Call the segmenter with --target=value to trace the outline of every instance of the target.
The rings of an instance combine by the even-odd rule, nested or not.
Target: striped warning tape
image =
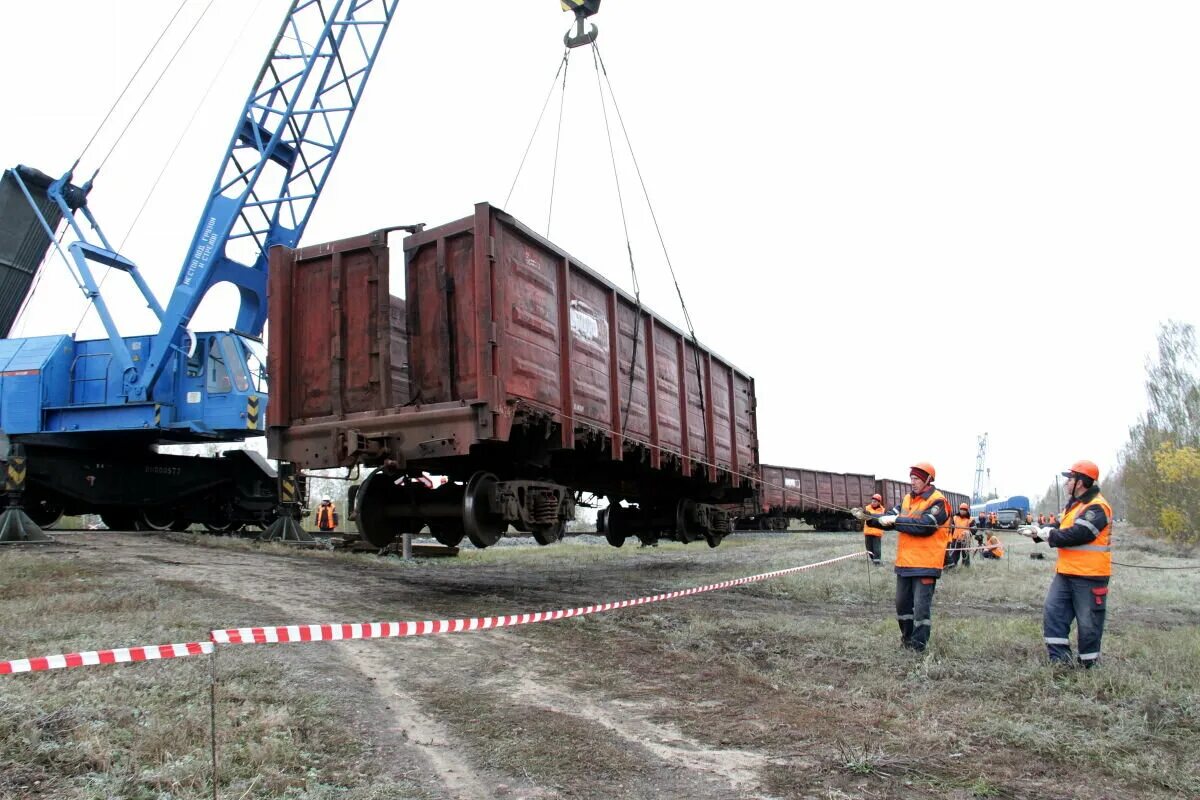
[[[249,644],[327,641],[399,637],[491,629],[581,616],[653,603],[767,580],[869,555],[863,551],[808,564],[712,584],[632,599],[568,609],[501,616],[445,620],[284,626],[212,630],[209,641],[110,649],[5,661],[0,661],[0,675],[86,666],[178,658],[212,653],[216,644]]]
[[[569,618],[637,606],[763,581],[868,555],[863,551],[809,564],[713,584],[638,598],[576,608],[501,616],[419,621],[300,625],[212,630],[210,637],[215,644],[252,644],[346,640],[401,637],[483,630]]]
[[[0,661],[0,675],[97,665],[125,663],[177,658],[212,653],[214,646],[212,642],[189,642],[187,643],[110,649],[5,661]]]

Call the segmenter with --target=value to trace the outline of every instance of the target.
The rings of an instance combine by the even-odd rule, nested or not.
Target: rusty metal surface
[[[385,234],[376,233],[321,245],[297,249],[273,248],[270,255],[268,292],[269,314],[268,366],[273,389],[268,408],[268,426],[282,426],[296,421],[329,418],[403,404],[405,398],[392,396],[391,299],[387,289],[388,257]]]
[[[524,401],[549,411],[563,424],[568,446],[579,429],[592,429],[614,438],[614,450],[622,444],[647,445],[654,467],[666,456],[683,460],[685,474],[690,466],[710,465],[710,478],[719,470],[743,471],[756,463],[757,443],[752,379],[704,348],[697,348],[678,330],[644,307],[639,315],[635,302],[599,275],[501,211],[481,203],[472,216],[410,237],[405,241],[407,295],[417,310],[411,315],[413,395],[423,403],[453,400]]]
[[[908,481],[901,481],[889,479],[877,479],[875,486],[875,491],[880,494],[884,499],[885,508],[890,509],[900,505],[904,496],[910,491],[910,485]]]
[[[409,236],[404,242],[408,359],[396,354],[399,334],[378,323],[392,307],[386,293],[389,265],[385,242],[373,235],[292,251],[271,252],[271,373],[276,390],[269,413],[271,456],[298,455],[309,468],[344,463],[361,438],[403,460],[424,458],[420,443],[435,440],[440,456],[467,453],[475,441],[507,442],[514,427],[532,414],[551,420],[562,437],[555,445],[565,450],[600,442],[611,461],[630,460],[686,477],[698,473],[713,483],[749,487],[757,472],[758,448],[753,379],[644,307],[562,250],[489,204],[478,204],[471,216]],[[430,408],[467,410],[443,425],[425,426],[422,413]],[[407,368],[409,396],[391,387],[399,371]]]

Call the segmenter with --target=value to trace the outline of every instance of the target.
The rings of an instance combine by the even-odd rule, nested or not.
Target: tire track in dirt
[[[296,624],[333,620],[341,622],[344,615],[335,601],[331,606],[327,602],[346,590],[345,584],[338,584],[319,573],[307,576],[307,580],[297,581],[296,571],[303,566],[290,559],[267,554],[243,553],[228,555],[219,551],[201,551],[207,556],[220,555],[197,562],[195,548],[157,539],[121,543],[119,548],[106,548],[103,539],[95,543],[113,555],[112,561],[138,564],[141,570],[162,578],[199,583],[262,608],[270,617],[286,612]],[[405,689],[410,684],[376,643],[343,643],[338,653],[356,670],[368,678],[380,701],[378,711],[390,719],[388,734],[401,739],[428,761],[429,774],[441,782],[445,795],[454,800],[487,800],[495,796],[494,783],[483,778],[447,744],[451,738],[447,730],[436,720],[418,711],[420,699]],[[406,643],[423,650],[427,642],[410,641]],[[179,561],[162,558],[165,550],[169,550]],[[256,620],[245,624],[263,624]]]

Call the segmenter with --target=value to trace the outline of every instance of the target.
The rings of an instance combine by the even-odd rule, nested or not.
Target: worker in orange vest
[[[961,561],[964,566],[970,566],[970,555],[971,535],[973,531],[973,526],[968,504],[962,502],[952,520],[951,538],[946,551],[945,569],[954,568]]]
[[[1046,542],[1058,551],[1056,573],[1048,591],[1044,606],[1043,631],[1049,659],[1057,663],[1073,664],[1069,635],[1072,623],[1077,623],[1078,653],[1079,663],[1088,668],[1097,664],[1100,655],[1111,573],[1111,529],[1113,516],[1111,507],[1100,492],[1098,466],[1091,461],[1079,460],[1063,473],[1067,480],[1065,488],[1068,498],[1060,525],[1022,529],[1035,542]]]
[[[1046,522],[1046,518],[1044,513],[1039,513],[1037,523],[1039,527],[1044,526]]]
[[[983,557],[987,559],[1001,559],[1004,555],[1004,551],[996,534],[993,532],[988,535],[986,542],[987,549],[983,551]]]
[[[1049,515],[1048,525],[1053,526],[1058,525],[1057,514],[1053,513]]]
[[[318,508],[316,516],[316,523],[319,530],[323,532],[333,532],[337,527],[339,520],[337,511],[333,505],[330,497],[324,497],[321,504]]]
[[[874,565],[879,566],[881,562],[882,529],[877,526],[869,526],[865,520],[863,526],[864,539],[866,548]],[[874,494],[870,503],[864,509],[867,515],[876,516],[884,514],[886,510],[883,503],[883,497],[879,494]]]
[[[929,462],[919,462],[910,468],[910,490],[899,506],[880,516],[869,516],[861,509],[852,509],[855,516],[885,529],[894,529],[898,532],[895,571],[897,577],[896,592],[896,612],[903,647],[921,652],[926,649],[931,632],[932,603],[937,579],[941,576],[951,525],[950,501],[933,485],[937,473]]]
[[[990,512],[989,517],[989,524],[991,528],[995,529],[998,525],[998,516],[997,512]]]

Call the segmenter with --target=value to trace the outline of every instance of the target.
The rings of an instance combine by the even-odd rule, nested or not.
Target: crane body
[[[134,522],[159,528],[197,521],[218,528],[265,521],[274,505],[274,471],[254,453],[202,459],[158,454],[155,445],[166,443],[229,443],[264,434],[268,391],[262,335],[267,313],[266,274],[270,247],[297,245],[338,155],[399,0],[293,0],[238,118],[169,299],[160,304],[133,261],[115,251],[86,201],[92,181],[76,186],[72,170],[53,180],[25,166],[6,171],[0,184],[0,199],[22,198],[32,212],[31,230],[0,229],[0,238],[54,248],[97,313],[107,338],[82,341],[69,334],[0,339],[0,458],[5,458],[9,442],[21,442],[30,455],[31,516],[42,524],[62,513],[100,513],[123,528]],[[159,323],[155,331],[133,335],[123,332],[101,293],[95,268],[102,266],[129,276]],[[227,282],[238,289],[239,304],[233,328],[192,332],[191,319],[210,289]],[[55,228],[61,219],[69,226],[60,241]]]

